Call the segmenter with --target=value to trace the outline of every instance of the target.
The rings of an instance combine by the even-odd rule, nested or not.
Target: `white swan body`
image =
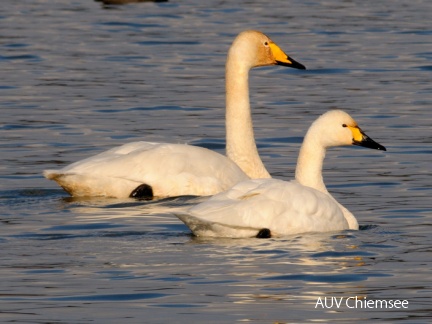
[[[261,178],[270,177],[259,156],[255,142],[249,101],[248,82],[248,72],[253,67],[269,65],[282,65],[305,70],[305,67],[288,56],[267,36],[257,31],[245,31],[238,35],[229,50],[226,66],[226,156],[214,152],[203,148],[188,145],[176,144],[136,142],[124,145],[72,164],[60,170],[44,170],[45,177],[56,182],[73,196],[101,196],[122,198],[135,197],[149,199],[185,195],[212,195],[227,189],[240,181],[250,178]]]
[[[199,195],[208,195],[222,191],[238,182],[249,178],[236,164],[222,155],[205,148],[178,144],[170,144],[143,142],[133,142],[101,153],[97,155],[72,164],[62,169],[59,175],[55,172],[45,175],[57,181],[64,188],[74,196],[102,196],[122,198],[129,197],[134,190],[146,183],[151,189],[151,196],[155,198],[172,197],[188,194]],[[204,158],[206,163],[194,163]]]
[[[247,180],[239,183],[229,190],[216,195],[207,201],[193,207],[186,213],[177,215],[192,231],[196,236],[213,237],[232,237],[279,236],[310,232],[323,232],[349,229],[358,230],[358,223],[354,216],[331,196],[324,184],[322,176],[322,165],[326,149],[331,146],[352,145],[358,145],[381,150],[386,149],[365,135],[350,116],[341,110],[334,110],[326,113],[316,120],[310,128],[305,138],[301,148],[296,169],[296,180],[290,181],[284,181],[273,179],[257,179]]]

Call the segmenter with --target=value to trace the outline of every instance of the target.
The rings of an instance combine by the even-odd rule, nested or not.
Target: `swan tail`
[[[55,170],[44,170],[43,173],[44,177],[50,180],[54,180],[55,181],[58,177],[62,175],[59,171]]]
[[[132,180],[110,177],[101,177],[88,174],[63,173],[56,170],[45,170],[43,173],[46,178],[54,181],[68,193],[72,196],[77,197],[101,197],[124,198],[130,198],[132,192],[135,192],[135,198],[148,198],[149,194],[149,190],[140,186],[141,184]]]

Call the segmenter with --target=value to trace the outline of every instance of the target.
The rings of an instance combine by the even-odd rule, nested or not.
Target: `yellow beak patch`
[[[352,132],[353,140],[357,142],[359,142],[363,141],[363,132],[361,130],[358,126],[347,126],[351,131]]]
[[[273,55],[276,61],[278,61],[284,63],[292,64],[292,60],[291,62],[287,54],[277,45],[273,42],[270,42],[269,45]]]

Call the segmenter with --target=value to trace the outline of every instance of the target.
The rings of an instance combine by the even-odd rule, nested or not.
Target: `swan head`
[[[314,134],[315,139],[320,140],[322,147],[353,145],[362,146],[368,148],[386,151],[386,148],[366,135],[351,116],[345,112],[340,110],[331,110],[319,117],[312,125],[308,133]]]
[[[306,69],[304,65],[296,61],[285,53],[282,49],[267,36],[259,31],[248,30],[240,33],[233,42],[228,54],[228,58],[235,58],[237,62],[242,62],[247,69],[260,66],[277,65],[287,66],[298,69]]]

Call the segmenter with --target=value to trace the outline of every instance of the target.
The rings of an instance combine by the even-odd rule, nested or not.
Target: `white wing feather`
[[[227,189],[239,182],[248,178],[239,167],[225,156],[204,148],[189,145],[140,142],[134,142],[103,152],[95,156],[74,163],[60,170],[48,170],[44,173],[47,178],[57,181],[65,190],[75,196],[108,196],[121,198],[126,197],[139,185],[144,183],[152,186],[155,197],[163,197],[183,195],[210,195]]]
[[[329,196],[311,188],[303,186],[294,181],[287,182],[275,179],[257,179],[242,182],[225,192],[216,195],[209,200],[190,209],[187,215],[176,215],[189,226],[196,235],[201,236],[247,237],[254,236],[263,228],[268,228],[274,236],[311,232],[334,231],[348,228],[348,224],[338,204]]]

